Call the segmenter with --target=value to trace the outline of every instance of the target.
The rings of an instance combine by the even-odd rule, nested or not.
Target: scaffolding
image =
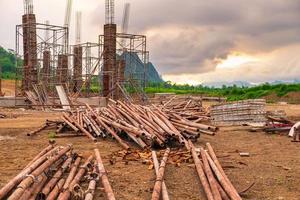
[[[100,95],[100,81],[99,77],[100,67],[100,47],[99,43],[94,43],[88,42],[86,43],[78,44],[71,46],[73,53],[71,56],[73,57],[71,65],[72,73],[73,75],[71,85],[71,91],[85,97],[96,96]],[[83,86],[83,81],[85,83]]]
[[[109,77],[109,86],[110,90],[108,92],[103,89],[101,94],[115,99],[120,99],[123,95],[123,97],[128,95],[124,93],[126,88],[137,95],[141,99],[145,101],[147,97],[144,92],[144,88],[146,87],[147,79],[147,65],[149,61],[149,53],[146,48],[146,36],[142,35],[138,35],[122,33],[116,33],[116,49],[115,54],[116,58],[115,62],[113,66],[107,67],[106,63],[109,63],[103,58],[103,66],[101,69],[101,79],[104,79],[105,77]],[[105,38],[110,36],[100,35],[99,38],[100,50],[100,54],[102,51],[105,56],[106,51]],[[106,84],[105,80],[103,80],[103,84]]]
[[[17,67],[16,74],[16,96],[23,95],[29,91],[35,90],[36,85],[42,85],[48,96],[56,97],[55,85],[63,85],[68,91],[76,96],[88,97],[98,95],[115,99],[119,99],[123,97],[129,98],[128,89],[132,92],[138,94],[142,100],[147,99],[144,91],[147,81],[147,68],[149,57],[149,53],[146,49],[146,36],[142,35],[127,34],[129,11],[129,4],[125,5],[122,33],[117,33],[117,26],[114,22],[114,0],[105,0],[105,15],[106,23],[104,26],[104,34],[100,35],[97,43],[81,43],[81,14],[79,11],[76,16],[76,44],[69,46],[69,28],[72,0],[67,1],[66,17],[64,26],[50,25],[48,21],[44,24],[40,23],[36,23],[36,19],[33,13],[33,5],[32,0],[25,0],[25,14],[23,15],[22,24],[16,26],[16,55],[25,61],[22,67]]]
[[[63,84],[68,84],[70,80],[68,69],[68,65],[65,63],[68,58],[66,50],[68,49],[68,28],[60,26],[39,23],[35,23],[35,18],[33,14],[30,14],[29,19],[27,14],[23,16],[23,23],[16,26],[16,55],[25,61],[22,67],[17,67],[16,74],[16,96],[23,95],[25,91],[32,89],[33,85],[40,83],[43,83],[49,93],[53,93],[55,85],[65,83]]]

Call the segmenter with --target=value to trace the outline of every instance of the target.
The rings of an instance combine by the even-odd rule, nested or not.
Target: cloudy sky
[[[150,58],[163,78],[172,82],[196,84],[206,82],[234,81],[239,80],[259,83],[268,81],[281,80],[291,80],[300,78],[300,0],[253,0],[249,1],[243,0],[188,0],[184,1],[168,0],[115,0],[116,8],[116,23],[120,26],[124,2],[131,2],[131,10],[129,28],[129,32],[147,35]],[[102,32],[102,25],[104,21],[104,0],[74,0],[73,11],[80,9],[83,13],[83,41],[97,41],[97,35]],[[15,25],[20,23],[23,10],[23,0],[0,0],[0,45],[9,48],[14,48]],[[61,25],[63,24],[66,1],[60,0],[34,0],[34,8],[39,23],[49,19],[51,23]],[[73,21],[71,37],[74,42],[74,14],[72,16]]]

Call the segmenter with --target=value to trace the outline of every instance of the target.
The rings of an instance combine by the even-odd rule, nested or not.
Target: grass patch
[[[49,132],[48,135],[49,140],[50,139],[54,139],[56,137],[56,133],[54,132]]]
[[[223,86],[222,88],[213,88],[201,86],[202,85],[196,86],[191,86],[186,84],[184,85],[171,84],[170,82],[166,82],[162,83],[156,84],[151,84],[145,89],[146,93],[150,94],[157,93],[164,93],[187,94],[195,94],[208,96],[221,97],[227,97],[228,100],[231,101],[261,98],[269,95],[274,93],[278,97],[282,97],[286,95],[291,92],[300,92],[300,84],[281,84],[273,85],[266,83],[258,86],[252,87]]]

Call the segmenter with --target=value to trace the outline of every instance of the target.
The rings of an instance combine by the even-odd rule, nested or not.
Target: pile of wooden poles
[[[96,138],[105,138],[109,136],[115,139],[124,149],[130,149],[126,141],[133,141],[142,148],[157,146],[163,147],[177,144],[182,145],[189,149],[187,140],[191,140],[195,141],[199,138],[201,133],[212,135],[214,135],[218,128],[190,120],[173,112],[168,112],[157,106],[153,105],[149,106],[145,106],[119,101],[115,102],[111,100],[111,103],[106,107],[95,109],[92,108],[88,105],[86,105],[87,109],[78,109],[72,112],[63,114],[62,120],[57,131],[57,135],[63,135],[64,130],[71,129],[77,133],[69,136],[81,136],[84,134],[96,142]]]
[[[206,144],[208,151],[206,151],[200,146],[200,154],[201,160],[199,157],[196,149],[191,141],[189,141],[190,149],[199,178],[202,185],[205,193],[208,200],[241,200],[241,198],[237,191],[228,178],[220,164],[212,147],[209,143]],[[152,195],[152,200],[159,200],[161,196],[161,200],[169,200],[169,196],[167,191],[167,187],[164,181],[164,176],[167,160],[171,149],[167,148],[164,153],[164,154],[160,164],[158,160],[157,156],[155,151],[152,151],[152,161],[155,169],[156,179]]]
[[[61,200],[78,199],[92,200],[96,189],[96,186],[101,179],[102,185],[109,200],[114,200],[115,198],[107,177],[98,149],[95,149],[95,157],[92,155],[87,158],[84,162],[80,162],[84,159],[76,153],[72,151],[72,145],[60,147],[62,146],[49,145],[38,154],[19,174],[8,182],[0,191],[0,199],[17,200],[53,200],[57,199]],[[82,184],[83,184],[89,185],[84,189]]]
[[[207,111],[202,105],[202,99],[198,97],[194,97],[180,98],[176,96],[173,96],[173,97],[165,101],[161,102],[161,106],[160,107],[167,112],[174,113],[183,117],[190,120],[197,120],[198,122],[202,121],[206,121],[210,119]]]
[[[200,156],[202,160],[199,158],[196,150],[192,142],[189,140],[190,149],[195,165],[198,175],[208,200],[240,200],[242,199],[237,191],[228,178],[223,169],[212,147],[209,143],[206,144],[207,150],[205,152],[204,148],[200,147]]]

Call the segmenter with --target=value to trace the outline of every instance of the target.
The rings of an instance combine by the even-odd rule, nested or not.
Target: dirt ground
[[[4,93],[5,96],[14,96],[15,94],[15,80],[0,80],[2,81],[1,85],[2,83],[2,88],[1,88],[3,93]]]
[[[299,188],[300,182],[300,143],[291,143],[291,139],[286,136],[281,136],[276,134],[271,135],[261,132],[248,132],[242,127],[224,127],[214,137],[206,135],[202,135],[196,146],[205,145],[206,142],[210,142],[214,148],[228,176],[239,191],[241,191],[246,188],[254,182],[255,184],[243,197],[243,199],[260,200],[300,200],[300,192]],[[49,139],[47,134],[50,130],[46,130],[32,138],[27,138],[26,133],[38,127],[47,119],[55,119],[59,117],[59,113],[49,112],[44,113],[19,109],[13,110],[1,109],[0,113],[6,113],[10,117],[5,119],[0,119],[0,188],[19,172],[42,149],[47,145]],[[78,138],[56,139],[58,145],[73,144],[75,151],[80,152],[86,157],[93,153],[93,148],[98,148],[103,158],[106,169],[107,169],[109,178],[117,199],[126,200],[137,200],[150,199],[155,178],[154,171],[149,169],[149,165],[144,164],[140,161],[131,161],[127,163],[119,161],[111,165],[109,161],[112,153],[121,150],[117,143],[111,140],[101,140],[96,143],[91,142],[87,137],[80,137]],[[193,165],[189,163],[183,163],[179,166],[168,164],[166,168],[165,180],[171,199],[182,200],[187,200],[206,199],[199,180]],[[273,104],[268,106],[268,110],[278,109],[282,109],[286,111],[289,117],[295,120],[300,120],[300,105],[278,105]],[[96,199],[104,199],[104,193],[99,189],[96,194]],[[240,157],[238,152],[249,152],[251,157]]]
[[[291,104],[300,104],[300,92],[289,92],[289,93],[281,97],[279,97],[274,93],[271,94],[264,97],[267,101],[267,102],[271,103],[278,102],[287,102]]]

